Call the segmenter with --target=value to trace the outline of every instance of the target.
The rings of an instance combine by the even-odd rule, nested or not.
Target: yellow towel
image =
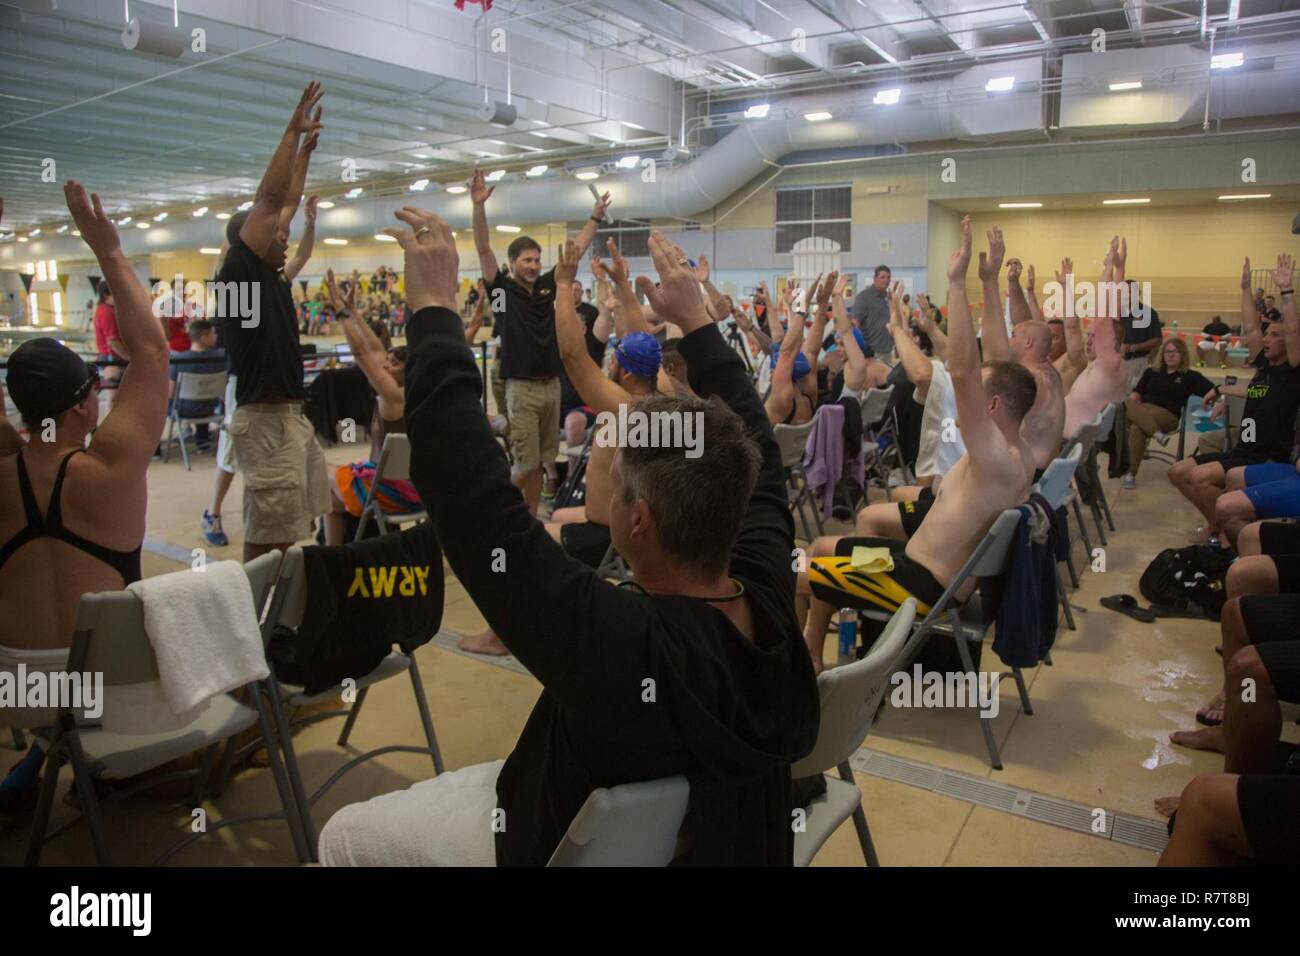
[[[885,547],[875,547],[855,546],[852,552],[850,562],[853,568],[868,573],[876,573],[892,571],[894,567],[894,562],[890,550]]]

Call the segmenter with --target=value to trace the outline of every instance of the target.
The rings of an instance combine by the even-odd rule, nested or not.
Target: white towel
[[[208,699],[269,675],[249,583],[241,565],[233,560],[208,563],[203,571],[185,570],[129,584],[128,589],[142,600],[145,628],[157,661],[163,699],[176,717],[192,716]],[[109,719],[116,726],[118,714]]]

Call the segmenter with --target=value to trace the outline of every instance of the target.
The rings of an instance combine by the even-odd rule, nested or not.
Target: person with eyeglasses
[[[369,323],[354,315],[356,284],[345,284],[340,288],[331,269],[326,275],[325,289],[355,359],[377,397],[375,411],[369,426],[371,445],[369,460],[337,466],[330,487],[332,508],[325,516],[325,543],[331,546],[345,543],[348,515],[358,519],[370,494],[377,494],[380,508],[387,513],[407,513],[423,509],[413,484],[406,480],[386,480],[375,490],[373,478],[386,435],[406,433],[405,417],[404,374],[407,351],[405,347],[387,348]]]
[[[118,232],[95,195],[88,196],[81,184],[69,179],[64,190],[68,208],[114,294],[118,332],[132,361],[122,374],[112,411],[99,423],[99,371],[52,337],[26,340],[8,359],[6,388],[29,433],[25,442],[4,416],[0,414],[0,671],[58,671],[65,668],[82,594],[120,589],[140,579],[148,490],[146,475],[167,413],[169,352],[161,324],[152,314],[150,297],[121,248]],[[34,803],[42,755],[38,744],[0,785],[0,816],[28,813]]]

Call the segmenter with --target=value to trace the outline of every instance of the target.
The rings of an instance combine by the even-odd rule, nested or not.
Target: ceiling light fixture
[[[1211,60],[1211,69],[1228,69],[1242,66],[1244,63],[1244,54],[1241,52],[1214,54]]]
[[[457,185],[447,186],[446,192],[453,194],[462,194],[467,191],[467,187],[458,183]]]
[[[201,206],[193,211],[192,216],[195,218],[200,218],[206,215],[209,207],[205,206]]]
[[[1041,208],[1044,203],[1038,202],[1006,202],[997,204],[1000,209],[1018,209]]]
[[[430,181],[426,178],[422,178],[411,183],[409,186],[409,191],[424,191],[428,186]]]
[[[1150,202],[1150,197],[1145,198],[1133,198],[1111,199],[1103,200],[1103,205],[1131,205],[1146,204]]]
[[[496,226],[496,230],[500,232],[515,234],[521,232],[521,227],[512,225],[505,225],[504,224]]]
[[[1139,79],[1138,81],[1126,81],[1110,83],[1108,88],[1112,92],[1117,92],[1141,89],[1143,85]]]
[[[828,120],[832,118],[833,114],[826,111],[818,111],[804,114],[805,120],[809,122],[819,122]]]
[[[900,101],[901,93],[901,89],[890,89],[877,91],[874,96],[873,101],[876,105],[891,105],[896,104]]]
[[[1233,201],[1242,200],[1265,199],[1271,198],[1271,194],[1237,194],[1235,195],[1222,195],[1218,196],[1218,201]]]
[[[348,239],[330,237],[324,239],[324,243],[330,245],[337,245],[342,246],[348,244]]]
[[[529,177],[538,177],[546,173],[549,168],[549,164],[541,164],[533,167],[528,170],[526,175]]]
[[[1008,76],[993,78],[987,81],[985,88],[986,92],[1006,92],[1013,89],[1015,82],[1015,76]]]
[[[317,205],[319,209],[327,209],[334,208],[335,204],[331,201],[327,200],[320,200]]]
[[[744,117],[750,119],[761,119],[766,118],[770,110],[770,104],[763,103],[749,107],[744,111]]]

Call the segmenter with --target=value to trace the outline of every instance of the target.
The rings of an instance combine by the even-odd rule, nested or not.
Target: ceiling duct
[[[131,19],[122,32],[122,44],[125,49],[138,52],[179,58],[188,45],[188,37],[175,28],[154,21],[142,20],[136,17]]]

